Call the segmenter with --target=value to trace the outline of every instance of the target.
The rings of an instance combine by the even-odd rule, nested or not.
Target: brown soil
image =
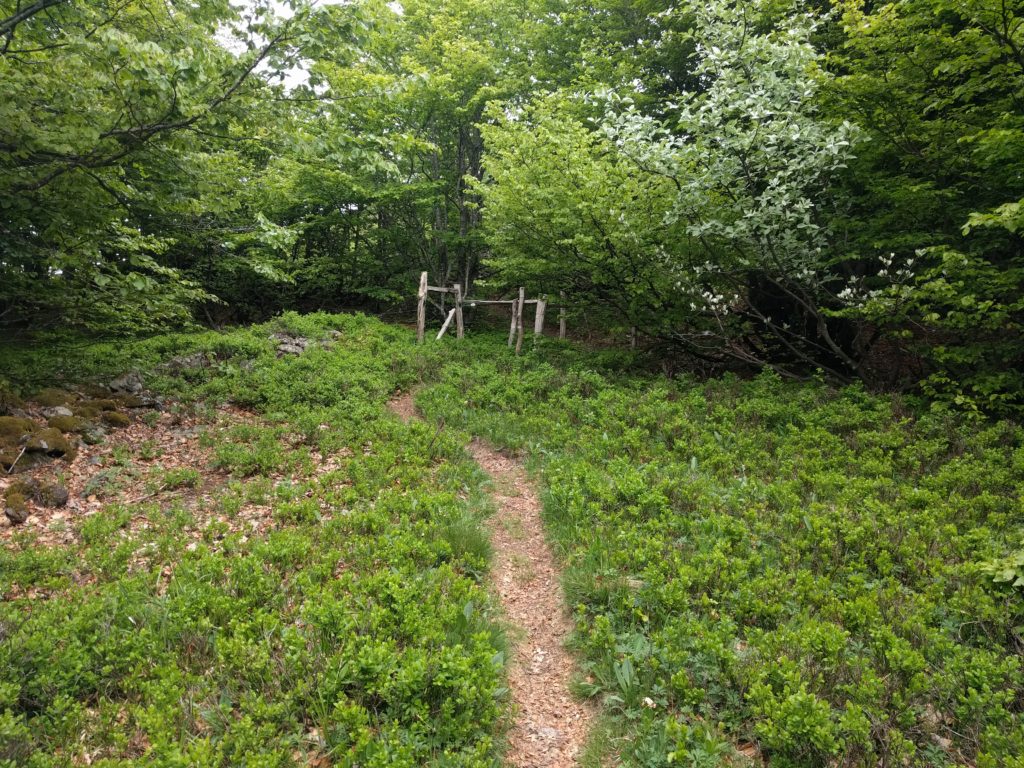
[[[206,429],[225,429],[233,424],[256,421],[253,415],[234,407],[225,406],[218,409],[216,421],[210,422],[189,414],[161,413],[156,423],[149,425],[140,420],[133,420],[128,427],[111,432],[102,444],[93,446],[80,444],[72,461],[58,460],[20,475],[8,475],[0,469],[0,500],[7,487],[19,479],[58,480],[69,490],[69,502],[63,508],[49,509],[35,503],[30,504],[31,514],[24,524],[14,527],[0,515],[0,545],[9,544],[21,531],[34,533],[34,546],[58,546],[72,544],[77,538],[77,523],[113,504],[135,505],[150,499],[164,501],[170,496],[186,502],[189,507],[210,499],[210,494],[227,482],[227,472],[210,469],[213,451],[199,446],[199,434]],[[158,486],[150,488],[145,484],[149,476],[166,470],[195,468],[203,475],[203,485],[198,488],[185,488],[166,493]],[[89,484],[106,471],[120,480],[115,487],[92,490]],[[127,526],[128,530],[148,525],[148,519],[140,511]],[[114,457],[119,449],[131,458],[127,466],[118,465]]]
[[[506,763],[517,768],[567,768],[575,764],[582,752],[594,714],[592,707],[576,699],[569,690],[575,664],[563,645],[573,626],[566,613],[557,564],[544,536],[539,498],[519,462],[502,454],[480,440],[473,440],[468,449],[476,461],[492,478],[497,511],[490,522],[494,559],[491,577],[508,620],[514,625],[515,647],[509,668],[509,682],[516,716],[510,734]],[[416,416],[412,395],[406,392],[390,401],[390,408],[406,422]]]
[[[245,497],[236,511],[228,515],[219,503],[232,479],[228,470],[214,467],[215,449],[202,445],[201,434],[211,432],[216,443],[227,438],[220,434],[240,424],[262,424],[257,414],[227,404],[202,417],[185,408],[161,413],[149,424],[136,417],[128,427],[111,432],[101,445],[80,445],[72,461],[57,460],[30,471],[10,476],[0,467],[0,548],[54,548],[79,544],[81,524],[92,515],[103,514],[112,507],[128,506],[134,512],[119,534],[125,538],[153,525],[152,516],[173,505],[182,507],[192,518],[182,531],[195,542],[187,545],[191,550],[205,539],[205,529],[214,524],[225,533],[239,533],[242,541],[264,535],[277,526],[270,501]],[[27,502],[29,515],[23,524],[13,525],[2,512],[4,497],[9,486],[18,481],[60,482],[70,493],[65,506],[51,509],[30,498]],[[313,447],[308,451],[314,462],[312,478],[340,469],[351,453],[347,448],[326,456]],[[168,487],[162,484],[168,470],[197,469],[201,480],[196,486]],[[25,591],[16,585],[0,595],[0,602],[19,598],[46,599],[60,593],[35,587]],[[129,569],[149,566],[149,548],[143,545],[129,564]],[[272,473],[266,478],[273,482],[300,479],[295,474]],[[172,566],[165,566],[157,588],[164,589],[172,576]],[[293,449],[303,445],[300,435],[286,435],[281,438]],[[93,577],[78,570],[71,576],[77,585],[89,583]],[[39,406],[31,404],[25,408],[36,421],[43,419]],[[332,515],[330,508],[320,508],[325,519]]]

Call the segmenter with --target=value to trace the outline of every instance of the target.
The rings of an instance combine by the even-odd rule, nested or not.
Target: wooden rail
[[[512,312],[508,341],[508,347],[515,346],[516,354],[521,354],[524,332],[523,312],[526,305],[534,305],[534,339],[540,337],[543,333],[546,311],[548,304],[546,295],[536,299],[526,299],[524,287],[520,287],[517,298],[504,300],[463,298],[461,283],[449,287],[429,285],[427,272],[422,271],[417,294],[417,343],[422,343],[425,337],[426,315],[426,303],[430,300],[442,313],[446,314],[444,322],[435,339],[440,340],[445,334],[454,319],[457,339],[464,338],[464,322],[463,307],[467,303],[472,307],[479,305],[511,305]],[[564,291],[559,291],[559,339],[566,339],[567,309]],[[431,293],[452,294],[454,298],[454,307],[445,313],[445,308],[428,297]]]

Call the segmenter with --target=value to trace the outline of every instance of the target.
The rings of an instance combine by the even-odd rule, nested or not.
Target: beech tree
[[[290,25],[281,25],[265,5],[255,4],[244,17],[229,2],[167,3],[150,0],[95,2],[0,3],[0,79],[4,89],[0,115],[0,321],[38,328],[56,322],[104,331],[137,330],[187,320],[190,306],[209,294],[161,259],[176,238],[169,219],[222,211],[236,204],[226,188],[238,186],[246,172],[238,145],[245,142],[247,116],[266,95],[265,81],[254,70],[272,63],[285,50]],[[237,56],[217,40],[231,27],[249,47]]]

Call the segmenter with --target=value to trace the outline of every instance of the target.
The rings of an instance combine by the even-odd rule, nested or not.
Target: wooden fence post
[[[436,340],[440,340],[443,336],[447,330],[452,320],[456,313],[456,309],[452,308],[448,313],[444,322],[438,334],[437,335]]]
[[[512,347],[514,342],[517,326],[517,313],[519,310],[519,304],[518,300],[513,300],[511,305],[512,309],[511,316],[511,322],[507,346]]]
[[[518,310],[516,320],[516,327],[517,335],[515,351],[517,356],[521,353],[524,332],[523,325],[523,318],[525,302],[525,287],[520,287],[519,291]]]
[[[463,304],[461,284],[457,282],[454,286],[455,302],[455,315],[457,334],[457,339],[461,339],[464,337]]]
[[[546,303],[546,295],[539,299],[536,305],[534,329],[534,336],[538,337],[543,334],[543,330],[545,317]]]
[[[560,300],[559,323],[559,339],[565,339],[566,337],[567,313],[565,303],[565,292],[561,290],[559,294]]]
[[[428,279],[428,273],[425,271],[421,273],[420,282],[418,293],[417,320],[417,339],[418,343],[423,343],[425,333],[426,303]]]

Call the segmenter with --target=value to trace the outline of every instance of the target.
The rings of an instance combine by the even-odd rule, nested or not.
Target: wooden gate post
[[[457,334],[457,339],[462,339],[464,335],[463,308],[462,289],[460,283],[456,282],[454,286],[455,304],[455,315]]]
[[[440,340],[443,336],[447,330],[452,320],[456,313],[456,309],[452,308],[448,313],[444,322],[439,332],[436,337],[436,340]]]
[[[524,332],[523,325],[523,318],[525,303],[525,288],[521,286],[519,290],[518,309],[516,319],[516,327],[517,335],[515,351],[517,356],[521,353]]]
[[[559,293],[560,300],[559,323],[559,339],[565,339],[566,337],[567,313],[565,303],[565,294],[564,290]]]
[[[423,343],[425,331],[426,307],[426,303],[428,279],[428,273],[425,271],[421,273],[420,282],[418,293],[417,320],[417,339],[418,343]]]
[[[546,303],[546,295],[540,297],[536,305],[534,328],[534,336],[538,337],[543,334],[543,330],[545,317]]]
[[[512,347],[514,342],[517,326],[517,313],[519,310],[519,304],[518,300],[513,300],[511,305],[512,309],[511,316],[511,322],[507,346]]]

